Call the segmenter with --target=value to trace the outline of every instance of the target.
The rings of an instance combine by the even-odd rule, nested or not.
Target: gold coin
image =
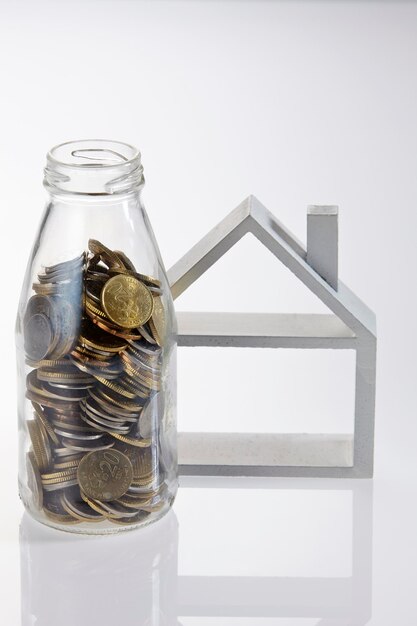
[[[35,456],[33,451],[29,451],[26,458],[27,478],[28,486],[31,492],[33,501],[35,508],[40,509],[42,508],[43,498],[43,491],[42,486],[41,477]]]
[[[145,388],[154,390],[159,391],[161,386],[161,382],[158,377],[147,376],[137,369],[133,368],[129,365],[125,364],[125,370],[131,377],[135,378],[137,382],[141,383]]]
[[[124,252],[118,250],[114,250],[114,252],[119,258],[119,259],[122,263],[126,269],[134,272],[135,271],[135,267],[132,261],[127,256]]]
[[[89,395],[93,398],[99,403],[103,401],[109,404],[116,405],[117,408],[120,408],[126,411],[134,412],[141,412],[143,406],[130,401],[124,401],[118,398],[113,395],[108,394],[102,389],[98,390],[90,390]]]
[[[55,433],[53,428],[49,422],[40,405],[34,402],[31,402],[35,410],[35,418],[39,419],[50,438],[55,445],[59,445],[59,440]]]
[[[127,398],[132,399],[136,397],[136,394],[131,392],[116,384],[100,376],[95,376],[96,380],[97,380],[104,385],[113,391]]]
[[[147,497],[147,499],[143,499],[131,500],[131,501],[123,496],[121,499],[116,500],[117,503],[122,505],[127,508],[135,509],[135,510],[139,509],[143,506],[144,506],[148,505],[152,503],[152,496],[151,498]]]
[[[138,278],[143,281],[155,287],[161,288],[161,282],[157,279],[151,276],[139,273],[137,273]]]
[[[45,473],[41,474],[42,482],[59,482],[65,479],[65,481],[69,477],[75,477],[77,472],[77,465],[76,467],[56,472],[49,473]]]
[[[51,461],[51,450],[46,432],[40,421],[34,420],[27,420],[27,426],[32,444],[36,462],[40,471],[45,471],[48,467]]]
[[[117,449],[128,457],[132,464],[133,472],[133,477],[132,484],[136,484],[141,481],[145,481],[149,482],[151,481],[156,470],[156,460],[153,451],[151,447],[142,448],[131,446],[120,441],[116,443],[115,447],[112,449]]]
[[[106,518],[108,517],[106,512],[102,506],[101,506],[96,502],[92,499],[88,498],[85,493],[81,492],[81,497],[83,501],[91,507],[91,509],[98,513],[102,516]]]
[[[102,310],[98,308],[87,298],[85,302],[86,313],[90,312],[95,315],[98,316],[103,319],[106,319],[106,315]]]
[[[115,253],[100,242],[98,240],[90,239],[88,245],[89,249],[95,256],[99,256],[108,266],[122,267],[122,264],[119,258]]]
[[[43,510],[47,518],[53,522],[60,524],[75,524],[80,523],[80,520],[76,519],[69,515],[65,514],[56,513],[44,508]]]
[[[71,366],[71,362],[64,358],[63,359],[51,360],[32,361],[30,359],[26,359],[26,363],[31,367],[41,368],[43,367],[48,368],[61,367],[65,368],[66,367]]]
[[[146,506],[142,506],[140,510],[145,511],[149,513],[156,512],[162,509],[165,505],[165,502],[166,501],[162,500],[154,504]]]
[[[76,469],[78,466],[81,459],[81,456],[79,459],[75,459],[73,460],[60,463],[59,462],[54,464],[53,469],[56,470],[62,470],[74,468]]]
[[[152,314],[149,320],[149,326],[153,336],[156,342],[159,346],[163,346],[165,341],[166,331],[166,321],[165,310],[162,301],[161,297],[154,297],[154,306]]]
[[[64,480],[54,481],[42,481],[43,488],[45,492],[60,491],[77,485],[77,478],[69,477]]]
[[[126,372],[124,377],[122,381],[124,386],[130,391],[134,394],[134,397],[139,397],[139,398],[147,400],[150,394],[150,390],[144,386],[138,381],[133,378]]]
[[[153,485],[155,481],[155,478],[152,474],[151,476],[143,478],[144,479],[135,479],[132,483],[132,487],[147,488],[152,488]]]
[[[85,455],[78,466],[77,474],[80,487],[83,493],[89,498],[100,501],[109,501],[114,500],[122,496],[128,489],[132,481],[133,475],[133,469],[129,458],[118,450],[96,450]]]
[[[152,444],[152,440],[150,439],[136,439],[113,432],[108,433],[113,437],[124,443],[126,443],[133,446],[142,447],[148,447]]]
[[[88,336],[86,332],[81,333],[79,338],[81,345],[86,346],[95,350],[113,353],[119,353],[125,349],[128,344],[124,341],[106,333],[98,331],[96,327],[92,325],[88,329]]]
[[[124,274],[114,276],[107,281],[104,286],[101,293],[101,301],[103,309],[110,320],[123,328],[129,329],[139,327],[146,323],[152,315],[154,304],[154,300],[152,295],[148,288],[141,282],[135,278]]]
[[[91,311],[86,310],[86,311],[93,323],[101,329],[117,337],[122,338],[126,340],[131,340],[138,341],[141,339],[141,335],[134,333],[129,333],[125,330],[126,331],[122,331],[119,327],[112,324],[106,320],[95,315]]]

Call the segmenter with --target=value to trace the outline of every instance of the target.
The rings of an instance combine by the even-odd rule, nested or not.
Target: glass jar
[[[44,181],[49,197],[28,264],[17,314],[16,335],[18,374],[19,488],[24,505],[34,518],[56,528],[79,533],[109,533],[145,525],[161,517],[169,510],[177,490],[176,424],[176,321],[169,284],[157,244],[140,196],[144,181],[140,153],[132,146],[117,142],[93,140],[66,143],[53,148],[48,154]]]

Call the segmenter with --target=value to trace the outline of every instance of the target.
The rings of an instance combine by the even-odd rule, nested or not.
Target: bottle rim
[[[99,139],[86,139],[64,142],[53,147],[47,154],[47,163],[44,173],[44,185],[51,191],[62,193],[69,193],[89,195],[110,195],[129,192],[139,189],[144,183],[143,170],[140,151],[131,144],[118,141]]]

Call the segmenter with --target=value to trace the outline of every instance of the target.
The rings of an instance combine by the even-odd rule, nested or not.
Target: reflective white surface
[[[417,3],[388,1],[199,1],[144,2],[128,0],[0,2],[0,105],[3,230],[2,234],[1,378],[2,388],[0,455],[0,626],[113,626],[174,623],[201,626],[415,626],[417,622],[417,418],[417,291],[416,286],[417,176]],[[13,324],[22,275],[44,201],[41,182],[46,150],[61,141],[94,136],[135,142],[142,151],[147,182],[144,197],[167,268],[246,196],[253,193],[301,239],[305,241],[305,208],[310,203],[340,204],[340,278],[377,313],[379,334],[376,430],[376,469],[374,481],[208,481],[193,486],[183,481],[174,508],[178,524],[178,545],[174,522],[148,530],[102,539],[67,537],[24,520],[19,544],[19,526],[23,513],[16,494],[16,417]],[[352,422],[349,364],[333,362],[332,355],[245,352],[233,355],[179,350],[179,421],[181,430],[203,429],[248,430],[294,432],[348,432]],[[308,312],[324,312],[254,239],[246,238],[177,301],[178,309]],[[239,390],[263,388],[253,404]],[[227,377],[228,385],[216,385],[216,397],[211,396],[214,383]],[[248,285],[258,284],[256,295]]]
[[[417,624],[416,600],[413,591],[416,574],[416,506],[406,481],[377,479],[370,481],[282,479],[188,479],[184,479],[173,511],[159,522],[144,529],[109,537],[80,537],[48,529],[23,514],[19,535],[2,541],[1,578],[3,624],[33,626],[150,625],[252,626],[259,625],[323,626]]]

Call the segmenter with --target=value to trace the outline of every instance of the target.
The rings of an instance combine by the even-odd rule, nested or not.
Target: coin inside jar
[[[98,450],[90,453],[83,457],[77,469],[77,475],[81,490],[90,498],[101,501],[110,501],[119,498],[128,490],[133,478],[133,470],[131,462],[128,457],[119,451],[115,450]]]
[[[24,328],[24,346],[25,352],[28,358],[34,361],[39,361],[45,358],[49,351],[51,345],[53,334],[50,321],[43,312],[32,315],[25,323]]]
[[[140,281],[128,275],[121,274],[110,278],[105,284],[101,293],[101,302],[103,309],[110,320],[124,328],[135,328],[141,326],[148,321],[152,314],[154,303],[152,295],[148,288]]]

